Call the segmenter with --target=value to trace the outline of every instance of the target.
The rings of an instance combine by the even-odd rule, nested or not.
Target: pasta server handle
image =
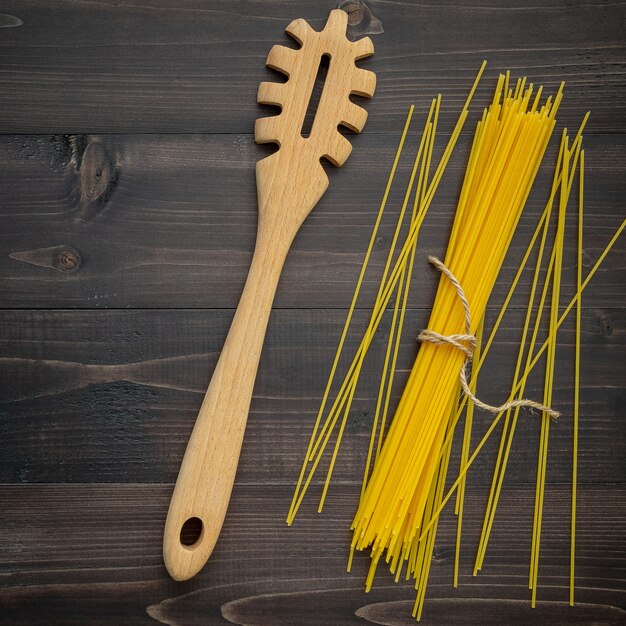
[[[171,501],[164,532],[163,553],[166,568],[174,580],[185,580],[192,577],[204,566],[216,543],[225,517],[234,481],[256,375],[274,295],[287,252],[264,235],[264,229],[259,229],[254,256],[239,304],[199,413],[185,453]],[[181,542],[181,532],[185,523],[194,518],[200,519],[201,527],[199,537],[191,546]]]

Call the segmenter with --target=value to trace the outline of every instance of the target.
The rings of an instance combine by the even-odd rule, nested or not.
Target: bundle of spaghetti
[[[364,485],[369,473],[369,466],[380,450],[391,393],[391,389],[410,286],[413,263],[419,232],[468,115],[470,103],[486,65],[484,61],[471,88],[467,99],[432,176],[428,177],[432,156],[441,97],[433,100],[414,162],[382,278],[369,323],[336,396],[322,424],[322,420],[358,294],[402,150],[413,108],[409,112],[400,144],[396,155],[364,262],[317,416],[287,518],[287,524],[292,523],[332,436],[339,423],[337,436],[318,510],[322,509],[363,362],[387,306],[395,294],[394,314],[383,369],[387,376],[382,377],[364,474]],[[408,234],[391,270],[391,263],[403,218],[415,181],[413,209]]]
[[[456,277],[464,290],[471,313],[470,334],[475,335],[555,124],[555,116],[562,97],[562,85],[554,98],[539,107],[541,88],[532,101],[533,86],[525,87],[525,80],[519,81],[514,92],[508,88],[507,77],[500,75],[492,103],[477,127],[444,264]],[[380,453],[354,519],[352,548],[360,550],[371,548],[371,564],[366,583],[366,590],[371,587],[378,562],[383,553],[394,566],[409,559],[425,521],[432,527],[434,520],[424,520],[427,503],[446,443],[450,415],[456,410],[458,377],[467,355],[453,345],[422,344]],[[465,332],[465,316],[456,289],[445,277],[441,277],[428,328],[444,337]],[[408,569],[415,575],[415,563],[408,562]]]

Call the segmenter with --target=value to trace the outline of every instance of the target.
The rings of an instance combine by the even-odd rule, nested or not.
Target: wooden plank
[[[232,316],[232,311],[154,310],[142,311],[0,311],[0,388],[4,389],[0,409],[0,482],[173,482],[204,393]],[[258,375],[236,482],[251,485],[276,484],[294,485],[344,320],[343,310],[273,311]],[[626,309],[586,309],[583,319],[583,346],[580,439],[580,482],[623,482],[626,423],[621,418],[624,403],[623,356],[626,345]],[[381,327],[364,367],[335,474],[337,481],[358,484],[362,477],[387,331]],[[572,318],[560,334],[554,404],[564,415],[551,429],[549,481],[570,483],[573,346]],[[522,310],[508,314],[482,375],[478,394],[493,403],[503,402],[511,381],[523,316]],[[507,481],[527,483],[534,481],[540,421],[530,413],[521,416]],[[393,394],[395,403],[416,354],[414,338],[427,323],[427,311],[412,309],[408,313],[399,361],[400,374]],[[472,472],[485,486],[493,470],[497,434],[477,460]],[[359,330],[366,322],[366,311],[358,311],[344,362],[352,356]],[[528,383],[526,397],[541,398],[542,365]],[[490,415],[477,414],[474,444],[490,423]],[[320,492],[316,486],[311,495],[311,505]],[[316,484],[324,478],[324,462]]]
[[[345,573],[350,520],[356,504],[356,494],[345,485],[332,493],[323,516],[306,509],[290,529],[283,524],[290,495],[287,487],[267,484],[262,487],[236,485],[221,538],[206,568],[195,578],[180,585],[168,578],[161,561],[162,530],[172,485],[0,485],[0,519],[3,531],[0,537],[0,623],[16,625],[57,624],[161,623],[181,625],[242,623],[260,625],[389,623],[408,625],[414,594],[411,583],[395,584],[382,565],[370,595],[362,591],[368,556],[357,553],[352,574]],[[568,607],[569,491],[564,485],[547,490],[539,580],[538,608],[530,610],[527,577],[532,520],[533,489],[526,487],[509,487],[503,494],[502,507],[482,573],[472,578],[471,565],[481,521],[483,501],[469,490],[465,516],[460,587],[454,591],[451,584],[456,523],[452,512],[445,513],[439,526],[423,624],[448,624],[452,622],[566,624],[595,622],[622,624],[626,605],[624,508],[626,496],[623,486],[583,487],[579,494],[577,585],[577,607]]]
[[[187,0],[172,5],[164,0],[141,0],[132,4],[94,4],[65,0],[59,2],[3,0],[0,66],[0,130],[13,133],[176,132],[249,132],[259,111],[254,101],[258,84],[270,75],[263,62],[272,44],[288,41],[282,30],[293,18],[304,17],[319,28],[335,2],[282,0],[274,3],[252,0],[235,4],[222,0],[207,5]],[[444,94],[443,118],[449,120],[460,105],[483,58],[490,60],[490,70],[479,95],[485,97],[498,73],[508,68],[554,90],[562,79],[569,85],[562,119],[571,127],[587,109],[593,109],[596,121],[590,132],[625,132],[623,5],[592,0],[583,5],[557,0],[517,0],[505,5],[482,1],[469,3],[448,2],[443,13],[439,4],[369,2],[376,24],[368,16],[350,30],[353,35],[384,30],[384,34],[375,37],[376,55],[367,65],[379,75],[379,89],[371,110],[370,133],[397,129],[411,101],[423,106],[438,90]]]
[[[247,136],[229,135],[166,136],[112,135],[104,136],[0,136],[3,200],[0,206],[0,301],[5,308],[200,307],[234,307],[239,299],[254,244],[257,211],[253,163],[266,153]],[[302,227],[287,261],[275,302],[275,307],[347,307],[358,275],[398,139],[399,128],[389,136],[366,134],[354,138],[355,149],[347,166],[331,170],[331,187]],[[623,218],[626,171],[626,141],[621,135],[587,137],[585,264],[589,268]],[[443,255],[466,162],[469,140],[466,136],[453,157],[420,235],[415,280],[415,306],[431,307],[437,278],[425,261],[428,254]],[[359,307],[372,305],[408,176],[423,112],[415,120],[416,131],[408,142],[384,223],[378,236]],[[502,299],[547,198],[556,147],[554,141],[531,196],[493,298]],[[593,282],[585,306],[613,306],[622,301],[626,267],[626,247],[618,244]],[[571,269],[575,257],[576,229],[574,217],[566,241],[566,267]],[[521,289],[528,290],[532,275],[526,274]],[[571,271],[566,278],[572,286],[575,275]],[[441,136],[451,129],[444,125]]]

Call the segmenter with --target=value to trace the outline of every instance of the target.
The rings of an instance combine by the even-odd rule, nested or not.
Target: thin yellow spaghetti
[[[562,91],[558,92],[553,103],[545,104],[537,111],[537,99],[531,104],[533,89],[518,81],[514,96],[505,92],[505,76],[500,76],[492,103],[478,125],[444,263],[458,279],[464,290],[472,312],[471,334],[475,334],[553,129]],[[423,526],[428,497],[442,451],[447,448],[448,416],[454,411],[459,372],[466,356],[451,345],[422,344],[382,449],[354,519],[352,547],[361,550],[370,547],[372,560],[365,588],[370,589],[378,562],[384,553],[388,562],[407,557]],[[444,277],[440,282],[428,327],[442,335],[452,335],[464,329],[464,316],[455,288]]]
[[[381,282],[381,287],[367,329],[334,401],[323,424],[321,420],[328,397],[334,373],[334,365],[313,431],[287,518],[287,524],[292,523],[315,473],[336,426],[339,421],[341,411],[346,418],[359,376],[362,363],[386,308],[411,257],[418,238],[419,231],[429,208],[468,115],[469,105],[487,63],[483,62],[457,121],[431,179],[427,184],[424,176],[424,190],[418,192],[420,200],[415,220],[411,222],[408,235],[385,282]],[[426,167],[430,164],[429,156]]]
[[[576,522],[577,477],[578,473],[578,434],[580,379],[580,355],[581,321],[582,298],[579,297],[576,307],[575,357],[574,403],[573,422],[572,478],[571,519],[570,554],[570,605],[574,606],[575,568]],[[585,175],[584,166],[585,162],[583,150],[580,157],[579,188],[578,235],[577,258],[577,292],[581,292],[582,272],[583,219],[584,195],[584,179]]]

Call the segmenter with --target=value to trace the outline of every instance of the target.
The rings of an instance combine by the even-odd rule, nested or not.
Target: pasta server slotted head
[[[287,75],[286,83],[262,82],[258,92],[258,102],[281,106],[281,114],[256,120],[255,138],[258,143],[277,143],[279,150],[256,164],[258,223],[256,245],[245,287],[186,450],[173,494],[165,526],[163,550],[166,569],[175,580],[185,580],[195,575],[205,564],[215,545],[224,520],[234,480],[262,346],[276,288],[289,247],[300,226],[328,187],[328,179],[320,162],[323,157],[337,166],[343,165],[352,150],[350,142],[337,130],[340,125],[360,133],[366,121],[367,112],[349,100],[351,94],[367,97],[373,96],[376,80],[373,72],[356,67],[355,61],[373,54],[373,44],[368,37],[352,43],[346,38],[347,14],[340,10],[333,10],[322,32],[316,32],[302,19],[295,20],[285,29],[301,46],[299,50],[274,45],[269,54],[266,65]],[[304,138],[301,131],[323,55],[329,57],[328,70],[309,136]],[[201,528],[194,543],[186,546],[180,530],[193,519]]]

